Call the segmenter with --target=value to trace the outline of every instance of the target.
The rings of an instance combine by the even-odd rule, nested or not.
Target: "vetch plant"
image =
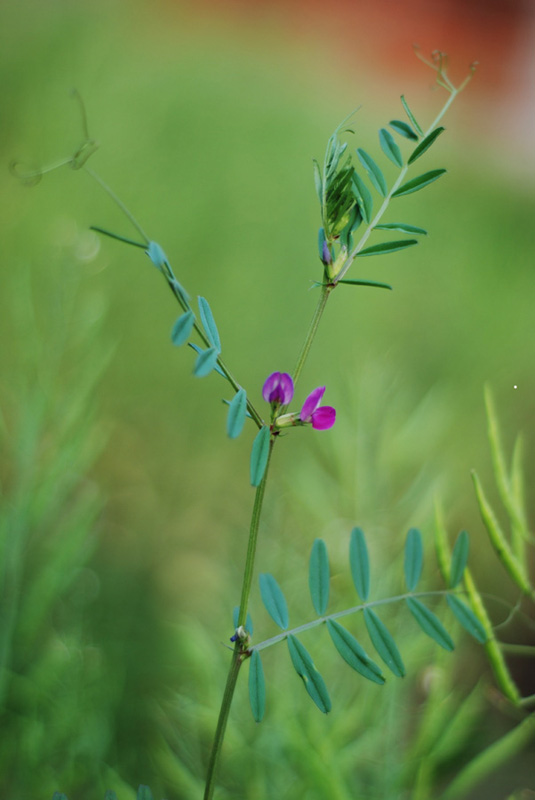
[[[318,247],[321,272],[313,286],[319,290],[316,308],[292,373],[277,371],[267,375],[260,393],[267,406],[257,407],[252,398],[260,386],[248,391],[231,371],[209,300],[199,296],[196,303],[173,269],[163,247],[150,239],[124,204],[86,162],[98,146],[89,136],[83,112],[84,141],[73,156],[59,164],[85,170],[120,207],[138,234],[134,239],[95,225],[92,230],[142,250],[166,282],[181,310],[169,333],[175,347],[189,346],[194,353],[193,374],[200,379],[215,371],[225,382],[227,411],[226,430],[228,437],[251,436],[250,481],[254,493],[239,604],[229,616],[230,661],[207,770],[204,798],[210,800],[216,788],[217,772],[237,682],[245,663],[249,664],[248,681],[250,704],[254,719],[260,723],[266,711],[266,684],[261,653],[267,649],[286,641],[290,661],[315,705],[325,714],[333,708],[327,685],[300,637],[304,632],[325,626],[336,652],[360,677],[382,686],[390,673],[398,679],[407,672],[400,649],[381,617],[382,606],[403,602],[419,629],[446,651],[454,650],[453,640],[433,606],[445,597],[447,608],[466,631],[479,642],[489,644],[493,629],[477,608],[478,599],[467,580],[468,603],[461,585],[466,573],[469,545],[468,533],[461,532],[450,554],[443,527],[437,536],[440,567],[448,588],[443,590],[417,591],[423,570],[425,544],[418,528],[409,529],[404,548],[404,586],[395,597],[372,597],[373,575],[365,533],[356,525],[349,534],[348,565],[359,604],[329,612],[330,572],[327,544],[321,539],[313,541],[308,568],[308,585],[315,618],[292,628],[286,597],[273,574],[259,573],[259,594],[268,613],[281,632],[270,638],[256,639],[249,608],[255,573],[259,528],[273,451],[280,436],[299,435],[292,429],[310,426],[317,432],[329,431],[345,409],[322,404],[327,388],[321,385],[299,396],[298,384],[329,299],[340,286],[392,289],[391,285],[348,273],[363,263],[358,259],[391,254],[414,247],[427,232],[411,222],[397,221],[402,198],[430,186],[446,173],[441,167],[419,171],[420,161],[445,131],[441,123],[452,102],[468,83],[474,68],[458,88],[448,79],[445,56],[437,52],[427,64],[435,71],[437,82],[448,94],[443,107],[426,130],[420,125],[404,96],[401,101],[406,120],[393,119],[377,133],[380,153],[374,157],[360,146],[354,147],[344,137],[355,135],[351,114],[329,137],[323,162],[314,161],[314,180],[320,208]],[[360,614],[374,657],[343,624],[343,618]],[[510,572],[523,547],[519,533],[515,533],[515,552],[503,562]],[[398,171],[391,185],[386,179],[380,160],[386,158]],[[46,171],[22,173],[14,166],[15,172],[29,184]],[[484,498],[476,480],[480,506],[485,509]]]

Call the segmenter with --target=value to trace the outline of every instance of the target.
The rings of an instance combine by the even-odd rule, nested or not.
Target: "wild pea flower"
[[[312,427],[316,430],[325,430],[330,428],[334,425],[336,418],[336,412],[334,408],[329,406],[318,406],[322,398],[325,391],[325,387],[318,387],[310,393],[302,407],[300,414],[300,420],[304,423],[312,422]]]
[[[290,403],[293,398],[294,390],[293,381],[291,377],[288,373],[274,372],[267,379],[264,384],[262,393],[264,400],[274,406],[286,405]]]
[[[335,424],[336,412],[334,408],[329,406],[319,406],[326,387],[317,387],[306,399],[300,413],[288,413],[274,419],[274,425],[276,429],[310,423],[315,430],[325,430],[330,428]],[[288,405],[293,398],[294,388],[291,376],[286,373],[275,372],[270,375],[264,383],[263,392],[264,400],[270,404],[275,412],[280,405]]]

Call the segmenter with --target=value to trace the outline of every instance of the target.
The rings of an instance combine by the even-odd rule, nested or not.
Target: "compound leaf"
[[[370,608],[365,608],[363,612],[366,626],[371,640],[378,654],[391,671],[398,677],[403,677],[405,674],[405,668],[401,656],[392,636],[384,624],[376,614]]]
[[[327,549],[324,541],[318,538],[314,542],[312,547],[309,565],[309,586],[312,602],[316,613],[321,616],[325,613],[327,607],[329,596],[329,586],[330,576]]]
[[[424,632],[442,647],[449,651],[454,651],[454,646],[453,641],[436,615],[418,600],[414,598],[408,597],[406,602],[412,614]]]
[[[312,699],[319,709],[324,713],[328,713],[331,709],[331,701],[326,687],[322,677],[316,668],[307,650],[295,636],[290,634],[287,638],[288,648],[293,665],[296,671],[303,681],[306,689]]]
[[[332,640],[341,657],[355,670],[364,677],[371,681],[382,685],[386,681],[380,669],[366,653],[354,636],[341,625],[334,620],[327,620],[327,626]]]
[[[368,599],[370,586],[370,573],[368,552],[364,533],[361,528],[356,527],[351,531],[349,554],[351,574],[357,592],[363,603]]]
[[[289,624],[289,618],[287,604],[283,593],[274,577],[268,573],[261,573],[259,577],[261,596],[265,607],[274,622],[283,630],[287,629]]]
[[[250,704],[253,716],[256,722],[261,722],[263,718],[265,710],[265,683],[263,667],[260,656],[257,650],[253,650],[250,660],[248,685]]]
[[[414,591],[417,585],[421,575],[423,562],[423,550],[422,539],[420,531],[412,527],[408,533],[406,540],[405,549],[404,568],[406,584],[409,591]]]

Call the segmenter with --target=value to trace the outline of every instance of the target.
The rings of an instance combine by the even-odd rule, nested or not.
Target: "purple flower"
[[[265,401],[271,404],[286,405],[290,403],[293,397],[294,391],[293,381],[290,375],[286,373],[274,372],[267,379],[263,387],[263,397]]]
[[[324,406],[318,407],[325,391],[325,387],[318,387],[310,393],[302,407],[300,414],[300,418],[303,423],[312,423],[314,430],[325,430],[330,428],[334,425],[336,417],[336,412],[334,408],[329,406]]]

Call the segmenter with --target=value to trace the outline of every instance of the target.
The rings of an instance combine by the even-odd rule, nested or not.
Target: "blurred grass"
[[[250,435],[236,442],[225,441],[220,379],[193,380],[191,354],[171,348],[168,335],[178,310],[142,252],[98,239],[87,230],[92,223],[130,235],[128,224],[87,176],[66,170],[48,175],[33,191],[22,187],[5,172],[0,176],[3,261],[0,285],[2,352],[0,383],[7,430],[12,431],[24,393],[22,384],[32,368],[52,375],[58,346],[49,322],[68,319],[57,294],[73,298],[77,282],[95,321],[107,305],[103,338],[115,342],[114,356],[99,384],[100,420],[109,431],[109,443],[94,465],[87,459],[83,469],[107,497],[91,567],[99,577],[99,592],[82,628],[108,665],[96,677],[79,676],[105,693],[102,676],[109,672],[111,688],[99,724],[105,746],[95,740],[82,768],[63,768],[61,789],[80,799],[95,797],[89,776],[95,763],[114,765],[128,784],[149,783],[175,797],[191,797],[203,770],[225,667],[225,652],[218,644],[230,624],[228,610],[236,604],[251,500],[247,476]],[[14,158],[43,165],[70,154],[82,138],[77,108],[67,95],[74,84],[82,94],[88,110],[90,133],[103,144],[91,163],[165,249],[182,284],[210,299],[230,365],[258,403],[264,377],[274,369],[291,370],[316,298],[308,285],[320,274],[315,245],[318,220],[311,166],[335,126],[358,102],[367,101],[357,115],[357,144],[376,154],[376,129],[401,112],[397,97],[410,89],[391,80],[391,91],[375,97],[379,85],[364,67],[353,77],[337,75],[317,59],[316,41],[285,41],[275,22],[261,33],[221,17],[203,19],[185,6],[153,11],[145,3],[92,5],[25,3],[1,5],[0,70],[5,85],[0,145],[3,164]],[[531,187],[513,182],[506,150],[499,158],[480,141],[457,140],[454,122],[477,89],[477,75],[447,122],[448,132],[426,157],[425,169],[446,166],[450,174],[424,192],[402,200],[390,217],[421,225],[431,232],[412,253],[359,261],[355,275],[393,282],[394,293],[339,289],[332,299],[298,395],[325,382],[328,402],[338,407],[338,423],[330,434],[294,436],[278,448],[259,555],[265,570],[290,577],[315,537],[322,534],[343,565],[347,534],[356,521],[374,538],[373,558],[389,589],[389,565],[409,525],[430,526],[433,493],[441,491],[452,528],[466,526],[474,537],[473,565],[482,589],[492,590],[495,575],[470,484],[470,467],[490,475],[481,389],[489,379],[511,428],[528,433],[526,452],[533,454],[534,344],[530,314],[535,294],[531,272],[533,237]],[[284,660],[271,721],[255,734],[246,709],[237,709],[228,744],[227,785],[234,785],[254,751],[258,774],[248,797],[345,797],[361,774],[352,763],[370,763],[360,790],[381,798],[393,795],[401,763],[385,771],[381,747],[382,727],[369,731],[370,748],[362,738],[380,699],[392,739],[414,712],[411,691],[364,687],[350,675],[337,695],[339,709],[353,690],[360,719],[333,714],[325,728],[299,692]],[[96,413],[73,366],[57,385],[50,377],[41,388],[47,403],[59,416],[83,398],[87,415]],[[10,778],[10,796],[45,796],[46,748],[31,773]],[[12,276],[29,269],[38,331],[17,322],[16,301],[22,290]],[[321,757],[336,760],[339,777],[306,777],[318,747]],[[82,337],[78,352],[95,374],[105,360],[102,349]],[[421,668],[437,653],[411,640],[410,663]],[[417,114],[424,123],[433,118],[442,101],[431,91]],[[190,620],[177,638],[170,630],[177,620]],[[95,432],[85,428],[86,445],[94,452]],[[68,324],[75,337],[82,305]],[[182,767],[170,756],[169,746],[182,753]],[[70,433],[59,444],[68,460]],[[63,709],[82,709],[69,695]],[[71,629],[62,622],[57,631],[60,640]],[[296,731],[306,731],[308,751]],[[38,413],[28,404],[30,423]],[[329,682],[339,680],[332,665]]]

